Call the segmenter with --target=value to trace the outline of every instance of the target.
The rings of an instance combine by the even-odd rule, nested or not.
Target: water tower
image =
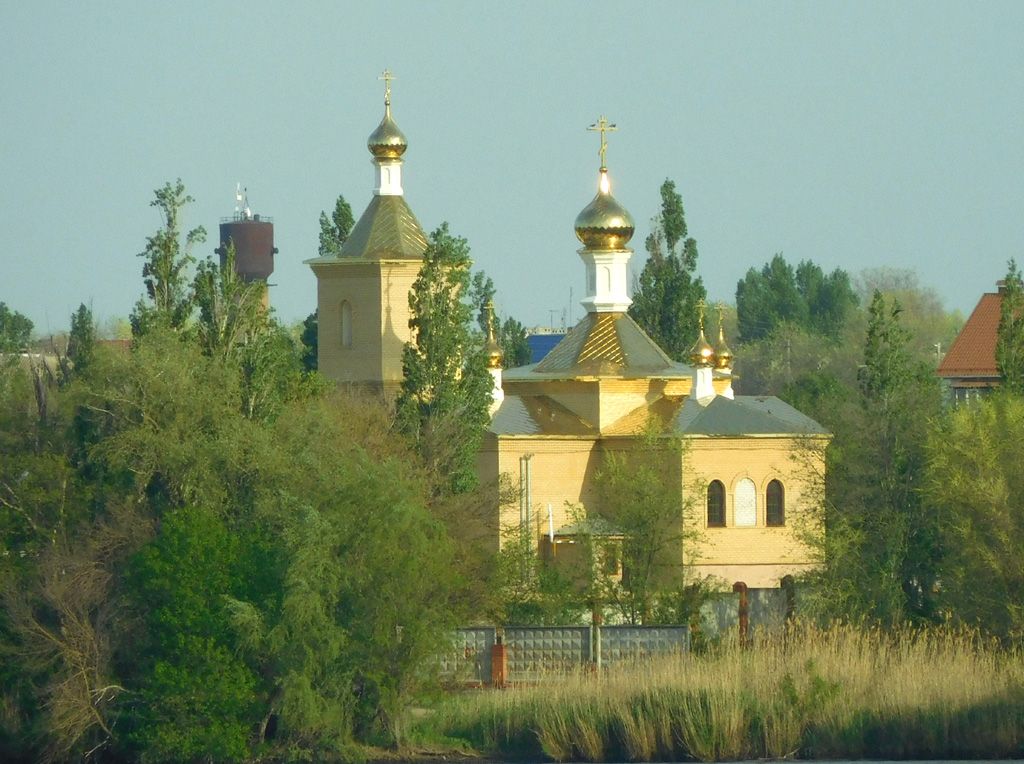
[[[238,276],[247,283],[257,281],[264,283],[263,304],[269,307],[269,297],[266,284],[274,269],[274,256],[278,251],[274,244],[273,219],[252,213],[247,198],[247,190],[243,190],[239,184],[236,190],[236,205],[234,215],[229,218],[221,218],[219,245],[215,252],[220,256],[221,266],[225,264],[229,242],[233,242],[235,249],[235,270]]]

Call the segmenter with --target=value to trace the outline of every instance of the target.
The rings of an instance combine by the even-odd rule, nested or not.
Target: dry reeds
[[[600,675],[583,672],[556,677],[535,686],[455,696],[430,722],[443,735],[465,739],[477,747],[508,756],[545,756],[554,760],[723,760],[759,757],[928,758],[1012,757],[1024,754],[1024,657],[966,631],[905,631],[894,633],[843,626],[824,629],[801,625],[780,636],[760,635],[748,649],[729,642],[703,655],[675,655],[612,669]]]

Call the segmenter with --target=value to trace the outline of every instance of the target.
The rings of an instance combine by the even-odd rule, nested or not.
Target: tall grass
[[[730,642],[701,655],[678,655],[616,668],[599,675],[583,672],[556,677],[535,686],[457,694],[426,721],[435,734],[463,739],[481,750],[505,756],[528,758],[543,755],[555,761],[650,760],[723,760],[766,757],[915,758],[1010,757],[1024,755],[1024,657],[968,632],[904,631],[895,634],[843,626],[822,629],[800,625],[783,636],[759,636],[748,650]]]

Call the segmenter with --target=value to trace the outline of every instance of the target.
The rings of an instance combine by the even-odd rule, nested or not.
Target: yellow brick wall
[[[817,515],[813,513],[815,476],[822,470],[820,457],[806,449],[799,438],[693,438],[684,459],[687,466],[683,492],[690,498],[689,526],[700,534],[701,538],[695,549],[695,562],[703,572],[721,575],[738,576],[732,580],[743,580],[750,586],[778,586],[778,578],[787,573],[805,569],[814,563],[814,554],[804,543],[802,535],[814,530]],[[756,488],[756,527],[736,527],[734,489],[742,478],[749,478]],[[726,528],[706,527],[706,485],[715,478],[724,484],[726,499]],[[771,479],[779,479],[784,486],[785,504],[785,525],[781,527],[766,527],[765,490]]]
[[[420,263],[416,261],[353,261],[348,262],[320,263],[314,265],[318,288],[318,312],[319,318],[318,363],[320,371],[330,379],[340,383],[355,383],[394,396],[402,379],[402,351],[410,336],[408,294],[418,274]],[[347,347],[342,344],[341,323],[341,304],[346,301],[350,304],[352,312],[352,344]]]

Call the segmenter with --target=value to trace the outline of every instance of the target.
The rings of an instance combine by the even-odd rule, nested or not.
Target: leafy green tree
[[[303,368],[306,372],[316,371],[318,367],[318,311],[316,310],[305,318],[302,324],[300,339],[302,346],[302,353],[301,360]]]
[[[1024,476],[1019,467],[1024,456],[1024,397],[1004,390],[969,406],[954,407],[929,435],[927,451],[928,463],[924,487],[930,511],[940,517],[945,553],[942,570],[940,597],[954,620],[1005,638],[1020,639],[1024,634],[1024,611],[1019,593],[1024,589],[1024,563],[1020,554],[1024,546]]]
[[[817,538],[825,567],[812,577],[817,585],[816,607],[828,615],[852,618],[870,618],[889,625],[908,620],[932,620],[938,616],[936,594],[943,551],[938,518],[924,503],[920,489],[926,464],[925,446],[930,422],[941,412],[941,396],[936,379],[929,365],[913,361],[907,348],[908,334],[900,323],[900,306],[876,292],[869,309],[869,321],[864,347],[864,359],[856,394],[831,396],[832,411],[824,411],[823,423],[835,433],[828,455],[823,534]],[[824,393],[835,392],[836,379],[823,377],[821,383]]]
[[[475,459],[488,418],[492,381],[486,369],[482,346],[471,332],[472,306],[462,298],[469,293],[470,281],[469,247],[465,239],[451,235],[445,223],[430,235],[422,269],[410,293],[410,324],[414,339],[406,345],[403,354],[403,379],[397,404],[399,426],[415,441],[422,456],[438,475],[446,475],[447,490],[457,493],[469,492],[476,484]]]
[[[17,311],[12,310],[4,303],[0,301],[0,353],[13,353],[23,351],[28,347],[33,327],[33,322]]]
[[[1024,283],[1015,261],[1011,259],[1008,265],[1008,271],[1005,277],[1000,308],[1000,320],[997,332],[996,360],[1004,388],[1016,394],[1024,396]]]
[[[209,510],[186,507],[167,515],[158,536],[133,558],[128,579],[135,607],[146,623],[144,641],[134,647],[139,653],[137,682],[141,701],[132,707],[132,740],[150,760],[240,760],[247,757],[250,732],[259,720],[258,678],[239,657],[227,597],[260,599],[270,592],[250,593],[251,575],[239,535],[230,531],[223,519]]]
[[[784,324],[792,324],[831,339],[837,339],[848,317],[858,304],[847,272],[837,269],[827,276],[817,264],[803,260],[794,271],[781,254],[777,254],[759,271],[751,268],[737,286],[736,300],[740,338],[741,342],[749,342],[767,337]]]
[[[228,241],[223,264],[208,258],[199,263],[192,285],[193,300],[198,310],[198,319],[195,326],[196,337],[203,352],[210,355],[220,354],[227,355],[270,328],[270,322],[262,303],[264,285],[257,282],[247,283],[240,278],[235,269],[236,251],[234,241]]]
[[[96,348],[97,332],[91,309],[80,303],[79,307],[71,317],[71,325],[68,342],[67,353],[76,373],[82,373],[87,369],[93,358]]]
[[[617,558],[621,563],[621,581],[612,576],[598,575],[595,580],[597,598],[602,603],[616,607],[627,622],[650,624],[661,600],[668,599],[692,582],[688,578],[684,560],[691,552],[686,549],[695,539],[694,527],[686,522],[690,507],[683,497],[683,443],[677,439],[664,437],[652,426],[637,436],[636,448],[625,450],[606,450],[597,483],[605,518],[611,523],[621,540],[605,543],[598,536],[595,541],[599,553],[606,561]]]
[[[324,257],[334,257],[338,256],[354,224],[354,217],[350,206],[345,199],[343,195],[339,195],[330,218],[323,210],[320,215],[319,256]]]
[[[189,267],[195,261],[190,252],[193,246],[206,240],[206,230],[201,226],[191,229],[185,236],[184,245],[181,240],[182,231],[180,217],[185,206],[195,200],[185,192],[184,184],[178,179],[174,184],[168,183],[154,192],[155,199],[149,205],[158,208],[164,220],[163,227],[147,239],[146,249],[138,256],[145,258],[143,277],[149,302],[138,300],[131,317],[133,333],[137,336],[145,332],[156,322],[178,330],[184,328],[194,309],[190,291]]]
[[[698,303],[706,299],[706,291],[700,277],[694,275],[698,258],[697,243],[688,233],[681,196],[676,192],[674,182],[666,178],[660,189],[662,204],[661,212],[652,219],[652,231],[645,243],[648,257],[637,283],[629,313],[640,326],[673,359],[683,362],[698,333]]]

